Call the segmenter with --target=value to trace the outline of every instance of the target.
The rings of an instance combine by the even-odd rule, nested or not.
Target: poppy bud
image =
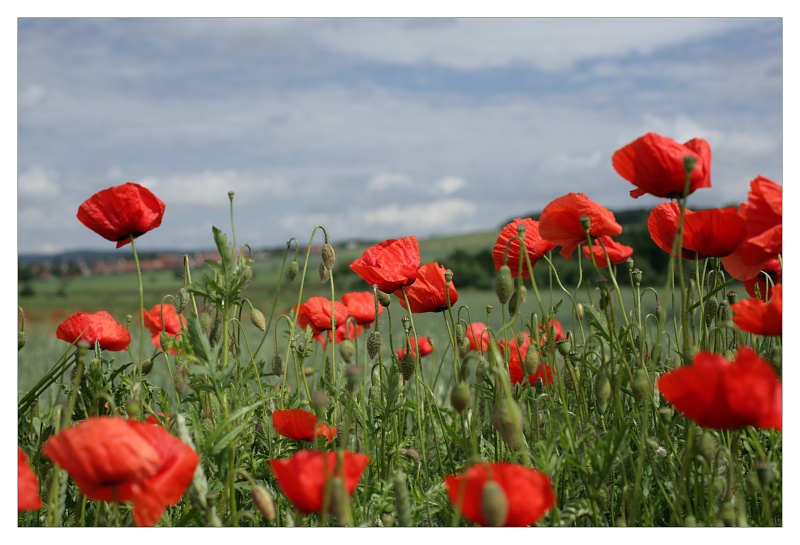
[[[525,358],[523,362],[525,375],[530,376],[535,374],[538,368],[540,363],[538,350],[535,349],[535,347],[529,347],[526,354]]]
[[[503,397],[495,403],[492,413],[491,418],[492,423],[497,430],[501,437],[512,450],[516,450],[522,446],[523,439],[522,434],[522,413],[518,404],[511,397]]]
[[[717,442],[711,432],[706,431],[697,438],[695,448],[698,454],[702,456],[710,466],[716,457],[718,449]]]
[[[651,383],[645,369],[640,368],[636,370],[632,378],[631,383],[632,391],[633,389],[634,398],[637,402],[641,402],[649,396],[651,391]]]
[[[582,320],[585,314],[584,307],[585,306],[581,303],[577,303],[576,306],[576,313],[579,320]]]
[[[464,334],[464,330],[461,324],[459,324],[461,323],[457,324],[455,328],[455,332],[456,344],[460,346],[464,340],[465,339]]]
[[[184,394],[189,384],[189,377],[187,369],[182,366],[176,368],[173,378],[173,384],[176,391],[181,397]]]
[[[208,332],[211,326],[211,319],[210,315],[206,312],[202,312],[199,316],[199,320],[201,327],[203,331]]]
[[[454,386],[451,392],[450,399],[452,405],[456,412],[460,414],[469,406],[471,396],[469,387],[467,383],[463,381],[461,381]]]
[[[291,282],[295,279],[299,272],[299,265],[297,261],[292,261],[289,266],[288,273],[289,281]]]
[[[345,362],[349,364],[352,363],[353,358],[355,354],[355,345],[353,341],[349,339],[344,339],[339,345],[340,354]]]
[[[273,375],[280,376],[283,374],[283,363],[281,357],[277,354],[275,354],[272,359],[271,364],[271,371]]]
[[[591,220],[590,216],[586,215],[582,215],[581,217],[580,215],[580,222],[583,229],[588,232],[590,230],[591,226]]]
[[[210,344],[215,345],[219,342],[222,332],[222,326],[221,321],[219,317],[215,317],[212,323],[211,328],[209,332],[209,338]]]
[[[26,333],[23,331],[19,331],[18,334],[18,351],[22,349],[25,345],[27,341]]]
[[[516,289],[512,294],[508,302],[508,309],[511,316],[515,315],[517,311],[517,302],[518,298]],[[519,285],[519,304],[523,304],[526,299],[526,295],[527,291],[524,285]]]
[[[126,402],[126,410],[128,417],[132,419],[136,419],[140,412],[140,400],[130,398]]]
[[[764,459],[760,459],[756,464],[756,470],[758,479],[762,489],[767,488],[772,479],[773,475],[773,464],[769,461]]]
[[[373,406],[373,410],[377,415],[378,408],[378,404],[380,404],[382,400],[381,390],[379,385],[374,382],[369,391],[369,401]]]
[[[274,501],[272,496],[266,488],[260,485],[256,485],[251,490],[251,496],[254,504],[265,518],[269,521],[274,521],[276,516],[276,511]]]
[[[250,318],[252,323],[261,331],[265,331],[266,325],[265,317],[263,313],[259,309],[255,308],[251,308]]]
[[[362,370],[360,366],[356,365],[348,365],[345,369],[346,383],[348,390],[352,392],[357,385],[362,375]]]
[[[324,265],[328,270],[332,270],[334,264],[336,260],[335,252],[331,244],[325,243],[322,248],[321,255],[322,261]]]
[[[391,301],[390,295],[380,290],[376,290],[379,303],[384,307],[388,307],[390,305]]]
[[[658,412],[661,419],[664,424],[669,424],[671,421],[673,416],[673,412],[672,408],[668,406],[664,406],[659,408]]]
[[[411,353],[407,352],[402,358],[399,365],[400,371],[402,376],[405,381],[408,381],[414,373],[415,369],[415,364],[414,359]]]
[[[393,527],[395,522],[393,516],[389,513],[383,513],[381,516],[381,522],[384,528],[385,527]]]
[[[95,382],[99,382],[102,377],[103,372],[101,359],[94,358],[90,361],[89,370],[89,374],[91,379]]]
[[[597,406],[600,413],[604,413],[607,407],[608,401],[611,395],[611,385],[608,377],[603,371],[595,375],[594,389]]]
[[[324,390],[315,390],[312,394],[311,402],[316,409],[321,411],[325,409],[329,402],[329,398]]]
[[[571,349],[571,343],[568,338],[563,338],[556,341],[556,347],[562,356],[567,356]]]
[[[324,262],[320,262],[319,268],[318,269],[318,273],[319,279],[321,283],[325,283],[329,280],[330,276],[330,269],[326,268]]]
[[[718,312],[719,320],[723,322],[727,322],[731,320],[731,308],[729,303],[727,300],[723,300],[719,305]]]
[[[507,518],[509,509],[508,500],[503,490],[497,482],[493,480],[488,480],[484,486],[481,495],[481,507],[483,516],[489,527],[499,527],[503,526]]]
[[[718,302],[717,297],[712,295],[706,302],[705,313],[704,317],[705,319],[706,326],[710,326],[714,318],[716,317],[719,306]]]
[[[161,347],[162,351],[168,352],[172,348],[174,339],[166,331],[162,331],[159,335],[159,340]]]
[[[463,359],[465,358],[471,349],[470,343],[468,339],[464,338],[458,347],[459,357]]]
[[[181,287],[175,297],[173,304],[177,314],[181,314],[189,303],[189,294],[185,287]]]
[[[495,284],[495,291],[500,303],[504,305],[509,301],[513,291],[513,280],[510,268],[508,265],[502,265],[498,271]]]
[[[375,330],[370,333],[367,339],[367,351],[370,359],[374,359],[380,351],[382,346],[382,343],[380,331]]]
[[[149,358],[142,361],[141,368],[142,375],[148,375],[151,371],[153,367],[153,363],[152,359]]]
[[[314,374],[314,370],[312,366],[306,366],[303,368],[303,372],[305,376],[310,376]]]

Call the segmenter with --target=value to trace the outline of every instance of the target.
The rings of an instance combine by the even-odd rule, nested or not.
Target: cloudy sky
[[[733,205],[745,200],[750,180],[761,174],[783,184],[782,19],[539,19],[517,18],[420,19],[72,19],[20,18],[17,23],[17,239],[19,253],[49,253],[82,249],[112,250],[114,246],[86,228],[75,218],[79,205],[95,192],[130,180],[146,186],[167,204],[162,226],[138,240],[141,250],[210,248],[212,224],[230,231],[228,191],[234,190],[237,239],[257,247],[282,246],[291,236],[306,242],[315,224],[325,225],[334,243],[352,238],[422,237],[497,228],[504,219],[541,209],[552,199],[575,190],[613,209],[650,207],[660,200],[629,197],[630,185],[612,170],[613,151],[651,130],[682,142],[700,136],[712,144],[712,187],[692,194],[689,207]]]

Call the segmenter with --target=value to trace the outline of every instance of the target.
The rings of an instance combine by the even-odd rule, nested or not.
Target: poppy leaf
[[[226,419],[218,424],[206,437],[204,443],[204,449],[213,454],[217,454],[223,450],[244,428],[249,422],[245,421],[230,432],[220,439],[217,438],[232,424],[237,420],[249,412],[255,409],[262,404],[262,400],[250,405],[242,408],[233,413]]]
[[[602,312],[590,305],[584,305],[584,309],[590,324],[597,329],[599,334],[605,339],[610,341],[610,337],[608,331],[608,327],[606,318]]]
[[[222,267],[227,271],[232,271],[234,266],[234,254],[232,246],[228,242],[226,234],[216,227],[212,226],[213,237],[221,257]]]
[[[204,333],[198,317],[193,314],[188,320],[185,330],[194,354],[198,357],[205,363],[214,361],[213,354],[208,339]]]
[[[226,274],[222,267],[217,261],[211,260],[205,260],[204,263],[215,272],[221,275],[222,275]]]
[[[221,438],[212,446],[208,452],[213,456],[220,454],[249,424],[249,422],[245,421],[225,435]]]

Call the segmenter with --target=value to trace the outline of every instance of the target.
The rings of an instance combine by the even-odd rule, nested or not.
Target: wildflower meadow
[[[616,151],[609,161],[620,177],[617,190],[664,199],[648,215],[649,240],[668,256],[664,282],[649,283],[632,248],[616,240],[624,229],[595,196],[569,192],[546,205],[538,219],[517,218],[498,231],[492,254],[496,275],[494,291],[467,298],[448,262],[423,262],[416,234],[377,242],[344,265],[359,278],[360,288],[347,292],[338,286],[336,234],[317,224],[288,242],[269,298],[251,296],[257,241],[238,241],[235,229],[235,192],[229,192],[230,229],[210,229],[219,258],[192,267],[187,255],[178,281],[154,299],[138,264],[150,230],[158,229],[169,206],[141,184],[127,183],[92,194],[77,210],[78,221],[135,259],[138,281],[128,287],[139,303],[118,316],[87,298],[83,310],[61,320],[49,336],[60,344],[41,374],[18,394],[18,527],[430,527],[519,526],[549,527],[782,526],[782,187],[755,173],[739,207],[692,210],[692,193],[711,187],[712,145],[699,137],[683,144],[651,132]],[[42,337],[26,333],[26,308],[19,306],[19,352],[35,350]],[[577,281],[568,282],[559,274],[563,261],[577,263]],[[283,311],[277,303],[279,293],[294,302]]]

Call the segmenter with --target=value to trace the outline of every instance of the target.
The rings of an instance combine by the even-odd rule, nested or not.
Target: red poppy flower
[[[139,526],[153,526],[168,506],[179,502],[192,480],[199,458],[194,450],[160,426],[116,417],[92,417],[49,438],[42,448],[43,453],[72,476],[82,493],[90,498],[105,501],[132,501],[134,522]]]
[[[160,336],[162,329],[172,337],[176,337],[182,330],[186,323],[186,319],[183,315],[179,315],[176,311],[173,305],[167,305],[157,304],[151,308],[149,312],[143,312],[145,326],[152,333],[151,342],[158,348],[163,350],[160,340]],[[175,349],[171,348],[170,353],[176,353]]]
[[[771,299],[766,303],[757,298],[748,298],[740,301],[730,306],[734,312],[733,321],[741,330],[759,335],[770,336],[780,336],[782,332],[782,284],[774,286],[770,293]]]
[[[751,190],[748,194],[748,202],[741,205],[739,211],[746,224],[746,238],[736,251],[722,259],[722,263],[731,276],[744,282],[758,275],[768,261],[782,253],[782,188],[767,178],[760,176],[751,182]]]
[[[447,309],[448,299],[447,300],[445,273],[446,269],[434,262],[426,264],[419,268],[416,281],[404,289],[412,313],[440,312]],[[451,306],[458,300],[458,295],[452,280],[449,284],[449,302]],[[393,293],[399,298],[401,306],[408,310],[402,290],[399,289]]]
[[[338,454],[334,452],[323,453],[318,451],[300,450],[290,458],[270,460],[270,465],[284,493],[299,512],[306,514],[322,512],[326,484],[329,479],[337,476],[343,479],[348,495],[352,495],[369,461],[369,457],[362,454],[345,451],[342,464],[338,464]]]
[[[363,325],[367,326],[376,320],[375,302],[375,298],[372,292],[350,292],[341,296],[341,301],[347,309],[349,316],[353,317],[359,325]],[[385,307],[379,304],[378,307],[378,316],[384,311]]]
[[[508,255],[506,263],[509,267],[513,278],[518,277],[519,264],[521,257],[519,240],[514,240],[509,244],[509,240],[518,235],[518,225],[522,223],[526,227],[524,238],[526,248],[532,267],[548,252],[554,249],[556,245],[542,238],[539,228],[539,222],[528,218],[521,219],[517,218],[508,224],[501,230],[492,252],[495,269],[499,270],[502,265],[508,243]],[[522,272],[523,278],[529,279],[530,277],[527,265],[523,258]]]
[[[434,349],[429,338],[423,337],[419,337],[419,344],[420,348],[419,352],[423,358],[424,357],[432,353]],[[412,335],[409,339],[413,358],[416,360],[417,356],[416,343],[415,339]],[[400,348],[396,350],[398,360],[401,360],[402,358],[408,351],[404,348]]]
[[[598,239],[602,241],[602,247],[596,238],[592,245],[592,253],[594,257],[594,261],[599,268],[606,268],[607,264],[605,252],[607,252],[610,261],[612,265],[618,265],[626,262],[633,254],[633,248],[615,241],[610,236],[603,236]],[[587,259],[591,259],[588,245],[582,247],[583,254]],[[604,253],[603,246],[606,248]]]
[[[538,470],[510,463],[477,463],[459,475],[453,475],[443,478],[451,502],[458,507],[465,518],[482,526],[488,526],[482,507],[483,488],[489,480],[495,480],[505,495],[508,506],[508,512],[503,527],[521,527],[533,525],[555,505],[556,497],[550,478]]]
[[[42,505],[39,494],[39,482],[37,477],[29,465],[27,457],[22,449],[18,446],[18,512],[40,509]]]
[[[764,266],[757,276],[749,280],[743,282],[747,293],[752,297],[759,297],[756,293],[756,286],[758,286],[758,292],[762,301],[767,301],[771,295],[770,291],[774,285],[782,283],[782,269],[779,259],[770,259]],[[767,280],[769,277],[769,283]]]
[[[106,239],[117,243],[117,248],[129,243],[132,237],[136,238],[160,226],[165,209],[165,204],[147,189],[140,185],[131,182],[109,188],[97,193],[80,205],[77,216],[84,225]]]
[[[99,342],[101,348],[110,351],[118,351],[125,350],[131,342],[130,334],[126,328],[114,320],[110,313],[102,310],[93,314],[82,312],[75,313],[58,326],[56,334],[58,339],[92,348],[95,342]]]
[[[539,231],[542,237],[552,243],[562,246],[560,254],[567,259],[571,259],[572,252],[582,243],[586,243],[586,235],[581,222],[581,216],[587,216],[591,222],[589,233],[591,237],[600,237],[604,235],[613,236],[621,234],[622,228],[616,221],[613,213],[601,205],[591,200],[584,193],[569,193],[550,202],[544,209],[539,219]]]
[[[318,296],[314,296],[309,298],[306,302],[300,305],[299,310],[295,307],[297,314],[298,325],[303,329],[310,324],[315,333],[332,329],[332,323],[331,314],[333,309],[333,316],[337,325],[343,325],[348,317],[348,311],[344,304],[338,301],[332,303],[329,299]]]
[[[467,328],[465,333],[470,345],[471,349],[480,353],[484,353],[488,350],[489,344],[489,332],[486,324],[479,322],[472,322]]]
[[[695,212],[685,209],[682,245],[682,258],[687,259],[694,259],[696,253],[699,258],[722,257],[731,254],[744,241],[745,231],[745,223],[735,207],[730,208],[703,210]],[[670,254],[678,228],[680,217],[679,205],[674,202],[660,204],[652,210],[648,219],[648,229],[653,240],[661,249]]]
[[[782,386],[772,366],[761,358],[750,348],[741,347],[732,363],[719,354],[701,351],[695,357],[692,365],[678,368],[661,376],[656,385],[666,400],[680,412],[704,427],[723,429],[735,429],[750,425],[761,428],[782,429]]]
[[[415,236],[398,239],[389,239],[367,249],[360,258],[351,263],[350,268],[371,285],[376,285],[378,289],[386,293],[394,293],[399,287],[411,285],[416,279],[420,265],[420,257],[418,241]]]
[[[710,173],[711,151],[708,141],[697,138],[681,144],[669,138],[653,133],[648,133],[616,151],[612,157],[612,165],[618,174],[636,186],[636,190],[631,190],[630,195],[634,198],[647,194],[665,198],[679,198],[684,194],[686,183],[686,174],[684,163],[685,157],[693,157],[696,162],[691,175],[690,186],[687,195],[692,193],[697,189],[711,187]]]
[[[330,443],[337,434],[335,427],[331,427],[320,423],[318,418],[313,413],[300,409],[289,409],[287,410],[277,410],[272,413],[272,420],[275,431],[282,436],[297,440],[313,441],[314,437],[325,436]]]

